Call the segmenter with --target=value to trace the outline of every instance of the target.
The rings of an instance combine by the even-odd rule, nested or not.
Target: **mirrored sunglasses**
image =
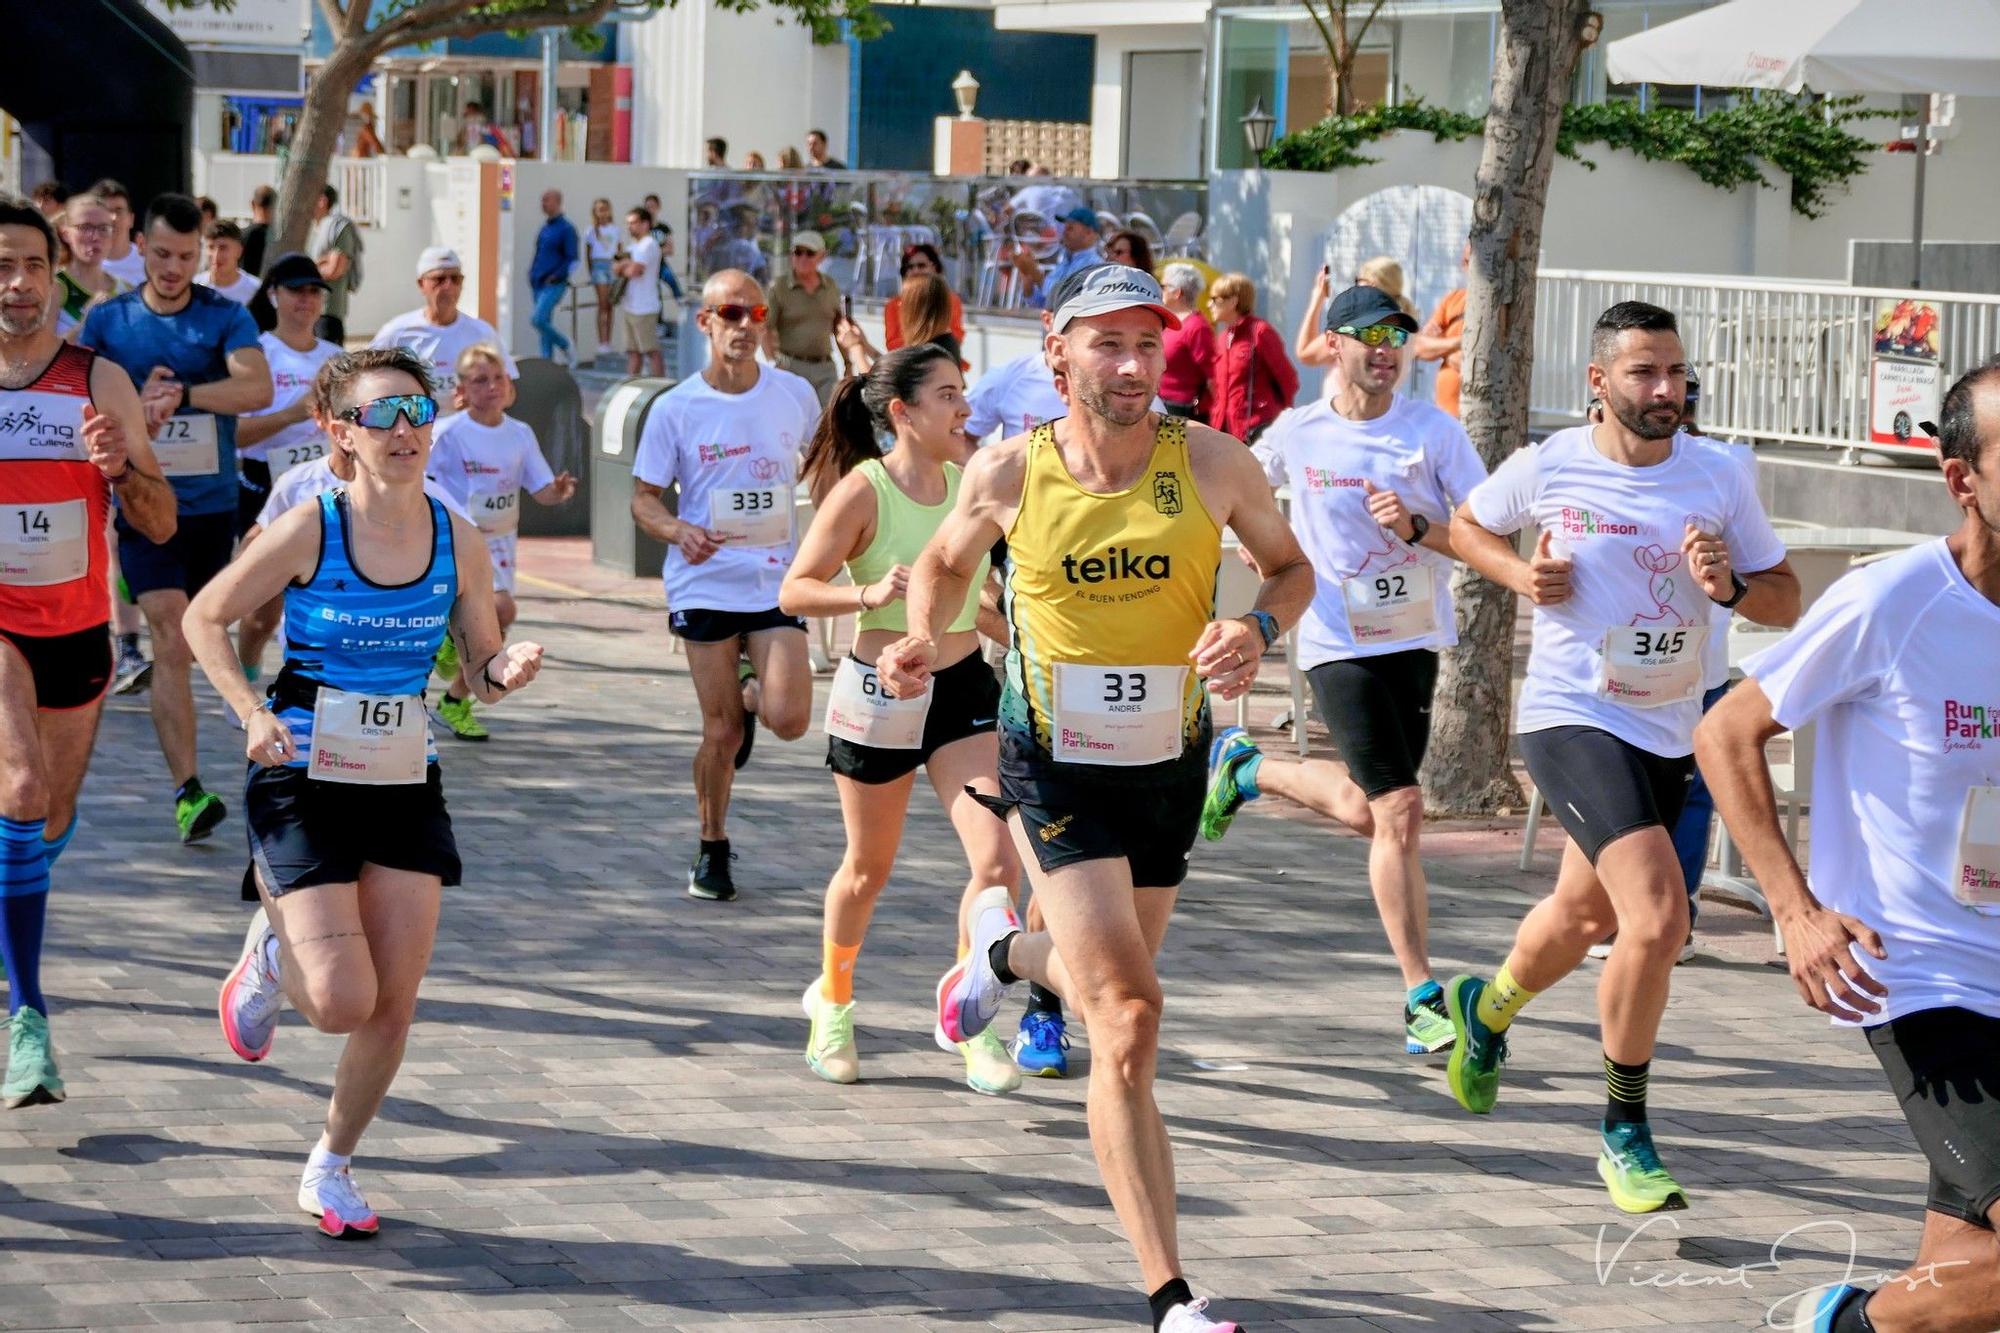
[[[1359,328],[1344,326],[1337,328],[1334,332],[1357,339],[1370,348],[1377,348],[1386,344],[1393,348],[1402,348],[1410,337],[1408,330],[1398,326],[1377,324]]]
[[[747,321],[753,324],[761,324],[766,321],[768,314],[768,306],[761,304],[750,306],[733,303],[706,307],[709,312],[727,324],[735,324]]]
[[[431,424],[437,416],[437,402],[427,394],[406,394],[383,397],[351,407],[340,414],[342,418],[370,430],[390,430],[399,415],[405,417],[413,428]]]

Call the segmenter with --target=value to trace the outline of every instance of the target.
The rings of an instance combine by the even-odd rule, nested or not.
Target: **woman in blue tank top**
[[[313,388],[316,412],[355,480],[285,514],[197,597],[187,613],[186,635],[211,682],[244,723],[249,764],[245,796],[254,879],[263,901],[220,993],[223,1035],[239,1057],[256,1062],[268,1054],[285,998],[320,1031],[348,1034],[323,1134],[308,1160],[298,1198],[328,1236],[371,1236],[380,1224],[349,1174],[349,1158],[395,1078],[432,948],[443,886],[459,884],[460,868],[424,703],[431,661],[449,631],[483,702],[493,703],[535,678],[543,649],[526,641],[502,648],[486,546],[471,523],[452,516],[423,489],[436,409],[426,366],[403,349],[370,349],[329,360]],[[264,698],[245,680],[226,627],[283,592],[286,662]]]

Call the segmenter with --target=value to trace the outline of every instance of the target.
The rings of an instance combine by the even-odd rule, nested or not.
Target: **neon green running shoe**
[[[447,696],[441,699],[435,711],[438,718],[457,738],[467,741],[482,742],[489,739],[490,733],[473,714],[473,701],[469,696],[464,699],[453,699]]]
[[[1228,727],[1218,734],[1212,744],[1210,761],[1211,775],[1200,819],[1200,830],[1204,840],[1218,841],[1226,834],[1235,814],[1248,800],[1255,799],[1255,794],[1244,790],[1238,782],[1238,775],[1245,763],[1260,752],[1245,730],[1239,727]]]
[[[434,660],[434,670],[438,676],[448,682],[455,680],[459,670],[460,662],[459,655],[454,641],[448,633],[444,638]]]
[[[990,1026],[971,1039],[957,1044],[965,1063],[967,1086],[974,1091],[988,1095],[1000,1095],[1018,1090],[1022,1082],[1022,1073],[1009,1052],[1006,1045]]]
[[[827,1081],[838,1084],[853,1084],[859,1079],[858,1052],[854,1037],[854,1003],[835,1004],[825,999],[821,978],[816,977],[802,996],[802,1009],[812,1025],[805,1053],[806,1062],[815,1074]]]
[[[184,845],[199,841],[207,837],[226,816],[226,806],[216,795],[202,789],[191,796],[175,798],[175,817],[180,839]]]
[[[1445,1050],[1453,1045],[1456,1039],[1455,1030],[1447,1013],[1441,996],[1434,996],[1413,1006],[1406,1004],[1405,1012],[1406,1034],[1406,1054],[1430,1054]]]
[[[1622,1123],[1603,1130],[1603,1144],[1597,1170],[1615,1205],[1624,1212],[1638,1214],[1667,1210],[1685,1210],[1688,1206],[1686,1193],[1662,1165],[1652,1140],[1650,1126],[1643,1123]]]
[[[12,1017],[9,1041],[9,1055],[4,1085],[0,1087],[0,1097],[9,1109],[65,1101],[66,1093],[54,1055],[46,1017],[36,1009],[25,1006]]]
[[[1447,1080],[1453,1095],[1463,1108],[1475,1114],[1489,1114],[1496,1102],[1501,1070],[1507,1057],[1506,1033],[1493,1031],[1477,1018],[1477,1003],[1488,983],[1463,973],[1445,984],[1445,1000],[1455,1039],[1447,1066]]]

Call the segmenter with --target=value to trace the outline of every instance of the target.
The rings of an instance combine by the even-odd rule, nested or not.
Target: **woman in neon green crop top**
[[[803,469],[817,508],[779,593],[786,613],[810,617],[858,616],[853,654],[842,661],[827,706],[828,758],[839,794],[848,847],[825,897],[822,968],[801,1001],[811,1026],[805,1061],[817,1075],[835,1083],[852,1083],[860,1076],[854,1033],[853,970],[875,903],[893,868],[917,769],[924,768],[965,849],[970,872],[959,907],[959,950],[967,948],[966,904],[991,885],[1016,893],[1021,870],[1004,828],[973,801],[964,788],[997,793],[998,680],[980,652],[979,627],[1004,635],[1004,622],[981,611],[984,569],[942,643],[931,690],[917,700],[894,700],[879,686],[872,663],[881,650],[906,630],[904,592],[916,558],[952,508],[967,448],[964,379],[955,358],[934,344],[897,350],[837,388],[808,448]],[[993,1095],[1018,1088],[1021,1076],[1005,1047],[990,1031],[977,1040],[942,1048],[962,1053],[969,1087]],[[852,585],[831,582],[845,565]],[[891,437],[894,447],[885,455],[879,441]]]

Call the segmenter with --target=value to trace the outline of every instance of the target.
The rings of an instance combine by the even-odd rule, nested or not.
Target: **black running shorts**
[[[1001,695],[999,679],[976,649],[957,662],[934,673],[931,683],[933,699],[927,715],[919,749],[886,749],[858,744],[838,737],[829,737],[827,765],[837,774],[870,786],[894,781],[916,770],[941,748],[971,736],[995,731]]]
[[[1208,737],[1205,733],[1178,758],[1142,768],[1114,768],[1053,762],[1032,739],[1003,727],[1001,731],[998,799],[973,793],[979,802],[1004,820],[1017,809],[1039,865],[1045,873],[1085,861],[1120,858],[1127,860],[1134,887],[1177,887],[1185,878],[1205,796]]]
[[[364,785],[327,782],[309,778],[305,768],[249,766],[245,791],[246,824],[253,863],[274,897],[303,888],[358,881],[364,863],[437,876],[446,887],[460,884],[462,868],[442,791],[440,767],[433,761],[423,784]]]
[[[770,629],[794,629],[804,632],[807,626],[802,618],[787,615],[776,607],[765,611],[743,612],[699,609],[670,612],[670,631],[687,642],[716,643]]]
[[[1652,825],[1672,830],[1685,803],[1694,768],[1693,756],[1670,758],[1652,754],[1595,727],[1563,726],[1521,734],[1517,739],[1530,776],[1559,822],[1594,866],[1605,846],[1623,835]]]
[[[2000,1019],[1957,1007],[1921,1010],[1866,1029],[1868,1039],[1887,1075],[1913,1133],[1930,1166],[1928,1209],[1991,1230],[1994,1207],[2000,1204],[2000,1060]]]
[[[236,533],[239,538],[257,523],[258,517],[269,498],[272,480],[268,462],[263,459],[256,459],[238,456],[239,486],[236,520]]]
[[[0,628],[0,639],[20,653],[30,669],[36,693],[36,707],[42,711],[65,711],[94,704],[103,697],[113,674],[113,658],[108,623],[72,634],[53,636],[28,636]]]
[[[1353,780],[1370,800],[1394,790],[1416,786],[1430,734],[1432,700],[1438,668],[1438,653],[1428,649],[1412,649],[1387,654],[1334,661],[1315,666],[1307,672],[1319,714]]]

